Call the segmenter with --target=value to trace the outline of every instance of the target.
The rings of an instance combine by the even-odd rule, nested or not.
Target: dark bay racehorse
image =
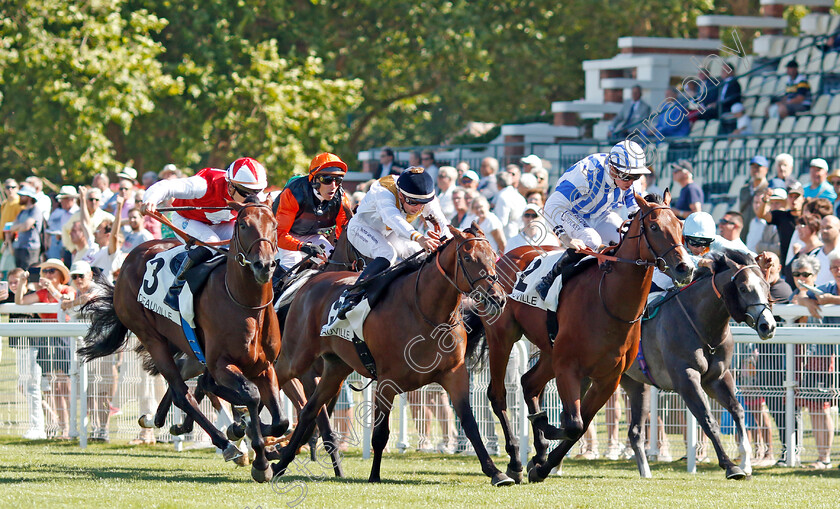
[[[669,207],[670,193],[666,190],[663,204],[649,203],[637,194],[636,199],[640,209],[629,223],[628,230],[612,254],[620,260],[593,264],[563,285],[556,317],[558,330],[555,342],[550,344],[545,310],[511,300],[497,320],[484,319],[489,355],[491,380],[488,392],[494,411],[501,422],[507,443],[506,450],[511,457],[507,473],[521,479],[522,466],[519,459],[518,442],[512,433],[506,410],[504,375],[512,346],[523,334],[541,350],[541,360],[522,377],[523,390],[535,396],[527,399],[538,450],[529,467],[529,481],[541,482],[563,458],[582,435],[597,412],[617,387],[622,373],[632,364],[637,352],[640,334],[640,319],[651,284],[653,265],[667,266],[667,273],[679,283],[690,281],[694,266],[682,244],[681,224]],[[516,274],[543,252],[540,248],[524,247],[512,251],[498,262],[499,276],[509,289],[516,280]],[[561,429],[550,425],[544,412],[539,412],[538,394],[553,376],[563,405]],[[548,457],[546,439],[564,440]],[[581,387],[586,378],[592,381],[582,398]]]
[[[453,237],[425,259],[418,269],[402,275],[391,281],[378,303],[371,311],[364,324],[365,341],[376,364],[376,375],[366,368],[352,343],[336,336],[320,337],[321,326],[326,322],[332,305],[345,289],[356,280],[357,274],[344,272],[317,274],[303,287],[292,302],[284,330],[284,345],[276,366],[280,382],[305,373],[319,357],[324,365],[320,382],[301,413],[299,423],[288,446],[277,452],[276,472],[283,473],[299,447],[312,434],[315,418],[329,400],[337,395],[342,381],[354,370],[366,377],[378,379],[375,396],[373,439],[374,458],[369,481],[379,483],[382,453],[389,436],[389,416],[394,396],[437,381],[448,393],[466,434],[476,450],[483,471],[495,485],[506,485],[514,482],[497,469],[484,447],[469,402],[469,382],[464,360],[467,349],[466,334],[459,311],[462,296],[471,293],[474,298],[496,312],[504,306],[504,296],[495,279],[494,253],[480,229],[475,225],[463,232],[450,227]],[[333,447],[332,437],[324,435],[328,450]]]
[[[250,198],[243,204],[228,202],[237,215],[226,263],[213,270],[195,304],[196,333],[206,359],[207,390],[235,404],[247,406],[251,415],[257,416],[260,403],[264,403],[272,415],[272,424],[264,430],[269,436],[281,436],[288,427],[288,420],[283,416],[279,401],[279,389],[273,363],[280,351],[280,329],[272,307],[271,275],[276,264],[276,222],[269,207]],[[185,352],[190,358],[194,355],[180,326],[142,306],[137,299],[140,286],[144,281],[146,263],[158,253],[179,244],[174,240],[148,241],[133,250],[126,259],[116,284],[103,296],[91,300],[82,310],[93,321],[80,353],[88,360],[111,354],[123,346],[129,330],[137,336],[143,348],[152,357],[147,369],[162,374],[167,381],[175,404],[208,433],[214,445],[224,451],[225,460],[235,459],[241,453],[200,411],[194,398],[189,392],[173,358],[174,353]],[[258,419],[252,419],[250,433],[256,457],[252,467],[252,477],[259,482],[271,480],[272,472],[265,457],[263,433]]]
[[[730,317],[755,329],[762,340],[773,336],[776,324],[769,307],[769,287],[752,256],[738,251],[728,250],[722,253],[711,252],[712,268],[700,270],[694,281],[660,306],[653,317],[642,324],[641,346],[648,373],[643,372],[639,358],[624,375],[621,383],[630,398],[630,422],[628,434],[642,477],[652,477],[645,453],[643,431],[649,410],[650,384],[654,383],[661,389],[675,391],[680,394],[715,448],[721,468],[725,469],[727,479],[741,479],[751,474],[751,452],[744,421],[744,409],[736,397],[734,376],[730,370],[734,344],[729,325]],[[732,414],[741,455],[741,467],[735,465],[723,449],[719,433],[719,426],[703,396],[703,390]]]

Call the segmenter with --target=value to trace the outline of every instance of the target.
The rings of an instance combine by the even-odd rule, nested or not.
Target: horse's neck
[[[435,323],[440,324],[452,322],[453,316],[460,304],[461,293],[441,274],[436,265],[435,254],[431,254],[429,260],[420,267],[419,282],[415,279],[419,276],[415,273],[405,280],[407,284],[411,285],[412,305],[417,302],[420,308],[416,311]],[[450,279],[457,282],[457,263],[453,270],[441,264]],[[417,298],[413,297],[415,283],[417,287]]]
[[[694,300],[686,299],[683,303],[690,318],[701,333],[701,342],[710,343],[715,346],[719,343],[725,329],[728,325],[730,318],[729,312],[722,297],[718,298],[712,287],[712,278],[717,277],[713,274],[709,280],[704,282],[698,290],[691,293],[699,295]]]
[[[234,256],[228,256],[226,264],[226,273],[224,276],[224,283],[227,287],[227,291],[241,304],[249,306],[258,306],[264,304],[272,291],[271,281],[263,285],[259,284],[254,278],[249,269],[241,265],[236,261]]]
[[[640,314],[644,308],[651,287],[653,271],[651,268],[630,263],[622,262],[612,262],[611,272],[605,276],[604,287],[602,297],[609,305],[611,310],[617,311],[616,315],[629,319],[634,318]],[[640,247],[641,243],[639,238],[626,238],[615,252],[615,257],[634,260],[641,259]],[[617,285],[622,291],[616,291]],[[632,236],[629,231],[627,236]]]

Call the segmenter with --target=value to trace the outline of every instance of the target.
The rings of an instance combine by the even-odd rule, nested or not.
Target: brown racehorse
[[[529,469],[529,481],[542,481],[580,438],[597,412],[616,389],[622,374],[635,361],[640,337],[640,320],[650,288],[654,264],[667,265],[667,273],[680,284],[690,280],[694,266],[682,244],[682,225],[669,207],[670,194],[666,189],[664,205],[649,203],[637,195],[636,200],[640,209],[630,222],[627,232],[612,254],[620,260],[593,264],[563,285],[557,313],[558,331],[553,347],[549,341],[546,313],[538,308],[510,300],[501,315],[494,320],[484,319],[489,353],[491,380],[488,392],[494,411],[501,421],[507,442],[506,450],[511,457],[507,472],[521,475],[522,467],[519,459],[518,442],[512,434],[506,412],[504,374],[512,346],[523,334],[541,349],[541,361],[521,378],[526,394],[539,394],[547,381],[554,376],[563,406],[560,429],[550,426],[544,413],[538,413],[537,397],[527,401],[535,431],[535,441],[544,437],[564,442],[546,458],[544,448],[541,455],[534,458],[534,467]],[[514,250],[498,261],[499,275],[508,292],[516,281],[516,273],[524,269],[537,256],[543,252],[542,248],[525,247]],[[591,385],[581,399],[581,388],[585,379],[591,380]]]
[[[277,318],[272,308],[271,275],[276,265],[276,222],[269,207],[250,198],[243,204],[228,202],[237,215],[227,261],[212,272],[195,304],[196,333],[206,360],[208,390],[234,404],[247,406],[251,415],[256,417],[261,402],[270,410],[273,424],[265,429],[265,434],[280,437],[289,425],[280,407],[279,389],[273,363],[279,353],[281,336]],[[90,301],[82,310],[93,321],[80,352],[87,361],[114,353],[125,344],[128,331],[133,332],[151,357],[150,370],[160,372],[167,380],[175,404],[208,433],[214,445],[224,451],[225,460],[235,459],[240,453],[237,448],[202,414],[174,362],[173,355],[179,351],[194,356],[181,327],[170,320],[142,306],[136,299],[146,271],[146,263],[158,253],[179,244],[176,240],[148,241],[132,250],[126,259],[116,284],[104,295]],[[251,439],[256,458],[252,466],[252,477],[259,482],[269,481],[273,474],[265,456],[263,433],[258,418],[251,419]]]
[[[484,447],[469,402],[469,381],[464,359],[467,350],[465,329],[459,312],[462,296],[471,293],[488,308],[498,311],[504,304],[504,296],[495,278],[494,252],[476,224],[464,232],[449,227],[453,237],[425,259],[420,267],[391,281],[378,303],[371,311],[364,324],[365,341],[377,366],[372,445],[375,452],[369,482],[379,482],[382,453],[389,436],[389,416],[394,396],[437,381],[448,393],[467,436],[475,448],[484,473],[497,485],[512,484],[512,480],[497,469]],[[353,343],[335,336],[321,337],[320,332],[334,302],[357,277],[356,273],[334,272],[315,275],[300,291],[292,303],[284,329],[284,346],[276,364],[278,377],[281,382],[305,373],[319,357],[324,360],[321,381],[300,414],[300,421],[288,445],[276,453],[275,473],[283,474],[298,448],[312,433],[315,419],[326,403],[337,395],[342,381],[354,370],[369,378],[374,376],[361,361]],[[322,436],[328,449],[332,447],[332,436]]]

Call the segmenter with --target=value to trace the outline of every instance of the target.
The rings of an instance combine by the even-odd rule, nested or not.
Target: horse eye
[[[748,291],[746,287],[742,285],[740,286],[739,287],[739,291],[742,293],[746,294]]]
[[[651,223],[650,228],[653,231],[658,231],[659,229],[659,227],[657,223]]]

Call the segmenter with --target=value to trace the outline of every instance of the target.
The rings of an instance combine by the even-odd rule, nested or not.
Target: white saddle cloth
[[[186,250],[184,244],[167,250],[160,253],[147,262],[142,284],[138,293],[138,302],[148,309],[171,320],[180,326],[182,316],[191,327],[195,328],[194,297],[188,284],[184,285],[179,297],[180,314],[164,303],[164,298],[176,277],[170,268],[172,258]]]
[[[342,320],[338,319],[337,312],[345,300],[342,296],[332,305],[327,322],[322,328],[320,334],[322,337],[335,335],[352,342],[354,334],[364,341],[363,326],[365,320],[371,309],[370,304],[366,297],[357,305],[347,313],[346,318]]]

